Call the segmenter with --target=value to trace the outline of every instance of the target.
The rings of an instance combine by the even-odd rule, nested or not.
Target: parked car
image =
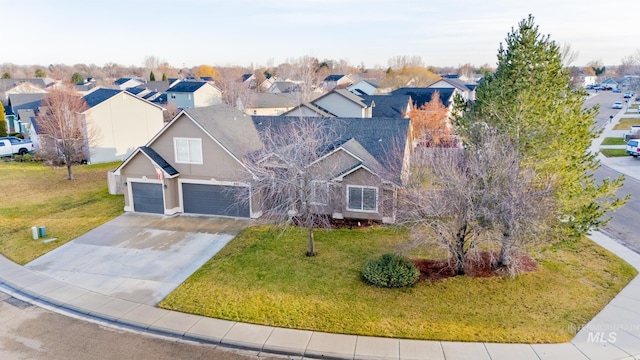
[[[612,90],[612,92],[617,93],[621,93],[621,89],[617,88],[616,88]]]
[[[623,105],[621,101],[617,101],[613,103],[612,108],[615,109],[622,109],[623,107]]]
[[[625,98],[629,99],[633,97],[634,94],[633,93],[628,91],[628,92],[625,93],[624,98]]]
[[[640,155],[640,139],[631,139],[627,142],[626,149],[626,153],[636,158]]]
[[[0,156],[11,156],[15,154],[24,155],[33,152],[35,148],[34,144],[30,141],[26,141],[16,137],[11,136],[9,137],[4,137],[0,138]]]

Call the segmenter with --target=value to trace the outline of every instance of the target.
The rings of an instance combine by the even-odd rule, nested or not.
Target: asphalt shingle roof
[[[372,95],[363,95],[359,95],[368,103],[373,103],[375,105],[372,110],[372,117],[388,117],[393,118],[397,117],[400,118],[406,116],[405,112],[412,96],[405,94]]]
[[[249,116],[234,108],[225,104],[212,105],[214,106],[194,108],[184,110],[188,115],[198,123],[235,156],[240,159],[249,153],[262,149],[262,144],[253,122]]]
[[[392,118],[320,118],[315,121],[323,121],[328,131],[337,133],[337,139],[326,151],[330,151],[337,148],[353,139],[387,170],[393,174],[393,181],[400,183],[400,171],[402,164],[410,123],[410,119]],[[293,122],[299,121],[299,117],[290,117],[282,116],[278,117],[258,116],[253,116],[253,121],[259,134],[269,129],[287,126]]]
[[[157,165],[161,168],[168,174],[171,176],[178,174],[178,171],[172,166],[160,155],[156,151],[149,147],[145,146],[141,146],[139,149],[147,155]]]
[[[89,108],[93,107],[105,101],[122,92],[122,90],[108,89],[104,88],[100,88],[88,94],[83,97],[87,104]]]
[[[199,89],[203,86],[207,84],[206,82],[194,81],[181,81],[168,89],[167,92],[168,92],[191,93],[197,91]]]
[[[449,107],[453,100],[454,88],[442,88],[438,89],[432,88],[400,88],[392,92],[393,95],[399,95],[399,94],[411,96],[415,106],[419,107],[430,101],[431,101],[433,94],[437,91],[439,94],[441,101],[445,107]]]

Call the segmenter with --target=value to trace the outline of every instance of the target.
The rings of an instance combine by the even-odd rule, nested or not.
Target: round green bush
[[[379,259],[370,261],[366,263],[362,271],[362,275],[365,281],[372,285],[380,287],[395,288],[411,286],[418,280],[420,273],[414,264],[406,258],[402,256],[393,254],[384,254]]]

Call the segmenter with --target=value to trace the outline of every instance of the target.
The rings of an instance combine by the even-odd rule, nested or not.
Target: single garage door
[[[183,195],[184,213],[216,215],[239,217],[250,217],[250,210],[248,201],[249,197],[249,188],[240,186],[212,185],[200,184],[182,183],[182,189]]]
[[[155,213],[164,214],[164,208],[162,184],[149,183],[131,182],[132,189],[133,207],[135,212]]]

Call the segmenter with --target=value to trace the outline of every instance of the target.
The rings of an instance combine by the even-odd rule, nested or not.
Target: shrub
[[[404,287],[413,285],[418,279],[420,272],[413,263],[403,256],[392,254],[384,254],[379,259],[370,261],[365,265],[362,271],[362,275],[366,282],[374,286],[392,288]]]

